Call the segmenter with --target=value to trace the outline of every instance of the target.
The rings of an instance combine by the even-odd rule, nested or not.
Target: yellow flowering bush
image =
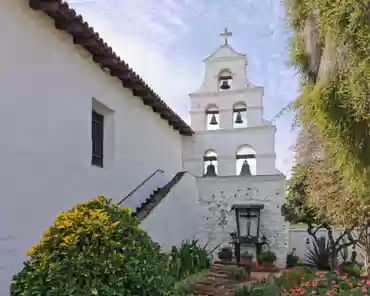
[[[131,216],[131,209],[123,209],[102,196],[93,200],[76,205],[72,209],[57,216],[52,226],[44,232],[43,238],[26,253],[30,258],[25,264],[24,268],[15,276],[11,285],[11,296],[31,295],[70,296],[97,295],[102,296],[125,295],[149,295],[153,296],[168,295],[172,285],[172,281],[168,271],[168,257],[160,251],[159,245],[153,242],[147,234],[139,228],[137,220]]]

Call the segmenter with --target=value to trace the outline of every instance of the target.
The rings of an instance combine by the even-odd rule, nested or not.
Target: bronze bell
[[[241,114],[241,112],[238,112],[236,118],[235,123],[238,124],[242,124],[243,122]]]
[[[217,125],[218,124],[215,114],[212,114],[212,116],[211,120],[209,124],[212,125]]]
[[[240,176],[249,176],[253,175],[251,173],[249,164],[247,160],[244,160],[243,164],[241,169]]]
[[[227,81],[228,80],[223,80],[222,83],[223,84],[219,87],[224,90],[230,89],[230,87]]]
[[[205,174],[205,177],[212,177],[216,176],[216,171],[215,166],[211,163],[207,166],[207,170]]]

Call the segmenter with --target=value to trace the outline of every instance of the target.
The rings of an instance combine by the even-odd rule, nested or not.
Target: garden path
[[[241,283],[228,279],[226,273],[226,269],[225,265],[219,264],[213,264],[211,267],[211,274],[207,278],[196,284],[196,291],[195,295],[200,296],[234,296],[236,289],[242,286],[258,282],[269,277],[273,276],[277,277],[281,275],[280,271],[279,273],[264,272],[252,272],[250,281],[245,282]]]

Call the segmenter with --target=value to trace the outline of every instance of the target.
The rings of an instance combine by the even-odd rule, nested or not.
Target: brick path
[[[276,276],[280,275],[278,273],[274,273],[262,272],[253,273],[250,281],[243,283],[236,282],[228,279],[226,273],[225,266],[221,264],[213,264],[211,267],[211,274],[207,278],[200,282],[196,284],[196,288],[195,295],[200,296],[235,296],[235,291],[237,287],[248,284],[260,281],[272,275]]]

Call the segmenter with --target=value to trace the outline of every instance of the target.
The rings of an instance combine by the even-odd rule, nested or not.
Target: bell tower
[[[205,75],[199,90],[190,94],[191,102],[191,123],[192,127],[195,131],[199,131],[221,129],[230,129],[235,127],[257,126],[263,124],[263,108],[262,104],[263,92],[263,88],[252,86],[248,79],[246,69],[247,63],[247,59],[246,55],[236,52],[228,43],[228,38],[233,34],[226,29],[224,33],[220,34],[224,39],[224,44],[221,46],[212,54],[204,60],[205,66]]]
[[[194,138],[184,140],[184,165],[187,170],[198,176],[223,176],[238,175],[243,176],[276,174],[275,162],[274,139],[276,128],[268,124],[263,118],[263,88],[252,85],[249,80],[247,73],[247,56],[234,50],[229,44],[229,38],[233,34],[226,29],[220,36],[223,38],[223,43],[217,50],[204,60],[205,68],[204,78],[198,90],[190,94],[191,106],[190,114],[192,127],[195,132]]]

